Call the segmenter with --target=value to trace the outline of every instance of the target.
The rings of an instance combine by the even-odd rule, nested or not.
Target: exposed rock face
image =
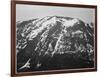
[[[93,53],[94,43],[93,45],[94,31],[93,24],[87,24],[82,21],[81,20],[68,17],[64,17],[52,16],[51,17],[47,16],[49,17],[39,18],[27,21],[19,22],[16,23],[17,27],[16,29],[17,35],[17,43],[16,47],[17,57],[17,70],[20,71],[31,70],[29,71],[40,70],[48,70],[58,68],[64,68],[62,67],[69,68],[75,68],[80,67],[78,68],[88,67],[92,67],[93,65]],[[75,63],[76,61],[76,65]]]

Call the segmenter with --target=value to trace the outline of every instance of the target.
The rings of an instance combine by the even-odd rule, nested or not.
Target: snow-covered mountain
[[[89,61],[93,61],[93,49],[94,43],[93,45],[94,32],[93,23],[85,23],[82,21],[78,19],[74,18],[67,17],[53,16],[46,16],[48,17],[33,19],[33,20],[17,22],[16,24],[17,40],[16,38],[17,43],[16,47],[17,55],[17,65],[18,69],[21,69],[23,66],[30,67],[30,69],[34,70],[43,66],[43,63],[45,67],[48,66],[44,64],[46,63],[47,64],[51,64],[54,57],[58,55],[67,55],[67,56],[64,60],[68,58],[68,54],[72,56],[70,56],[73,60],[73,57],[77,56],[76,58],[81,56],[82,60],[84,59]],[[58,57],[57,56],[55,61],[57,60],[61,61],[60,58],[61,56]],[[29,61],[28,66],[25,64]],[[71,54],[75,54],[73,56]],[[60,64],[59,62],[58,66]],[[61,64],[63,64],[62,62]],[[50,66],[52,65],[48,65]],[[47,63],[46,62],[47,60]]]

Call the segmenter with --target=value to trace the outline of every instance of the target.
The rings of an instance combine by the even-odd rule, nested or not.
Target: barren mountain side
[[[93,54],[94,50],[94,42],[93,44],[94,36],[94,30],[93,23],[86,23],[82,21],[79,19],[67,17],[53,16],[46,16],[48,17],[33,19],[33,20],[17,22],[16,25],[16,31],[17,35],[16,44],[17,64],[17,70],[18,72],[23,71],[30,71],[47,70],[60,69],[67,68],[65,69],[74,68],[86,68],[93,67],[94,65],[93,63],[94,59]]]

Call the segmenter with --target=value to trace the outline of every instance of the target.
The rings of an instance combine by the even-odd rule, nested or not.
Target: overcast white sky
[[[63,16],[67,17],[78,18],[84,21],[85,22],[94,22],[94,17],[95,19],[94,15],[95,17],[95,9],[85,8],[80,8],[66,7],[52,6],[47,6],[33,5],[18,4],[16,6],[16,21],[22,21],[31,19],[43,17],[48,16],[55,16],[53,15],[59,16]]]

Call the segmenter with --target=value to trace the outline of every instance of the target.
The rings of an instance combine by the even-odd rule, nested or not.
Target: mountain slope
[[[76,60],[72,60],[74,56],[77,60],[83,59],[81,61],[82,65],[86,65],[85,66],[88,64],[86,62],[90,62],[94,61],[93,60],[93,38],[94,34],[93,29],[93,25],[87,24],[82,21],[78,19],[68,17],[52,16],[46,16],[48,17],[34,19],[32,20],[20,22],[15,23],[17,24],[16,33],[17,31],[17,43],[16,47],[17,53],[17,66],[18,70],[26,64],[29,59],[30,61],[30,69],[33,70],[39,70],[40,68],[45,69],[43,68],[48,68],[48,69],[53,67],[57,67],[58,68],[60,66],[63,67],[67,66],[68,68],[68,62],[63,63],[61,60],[68,60],[66,59],[74,61]],[[79,63],[80,63],[80,62],[76,62],[76,64],[69,67],[77,66],[81,67]],[[53,59],[58,65],[59,66],[54,65],[52,65]],[[82,61],[86,61],[85,63]],[[70,61],[69,64],[71,64]]]

